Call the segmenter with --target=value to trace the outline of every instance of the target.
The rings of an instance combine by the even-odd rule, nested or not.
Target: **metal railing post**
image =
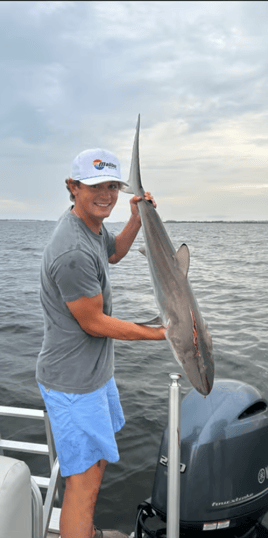
[[[169,374],[172,382],[169,386],[169,417],[168,422],[169,426],[168,445],[168,478],[167,501],[167,538],[179,538],[180,508],[180,397],[181,399],[180,390],[181,388],[178,382],[181,376],[178,374]]]
[[[51,475],[50,482],[48,489],[43,509],[43,537],[46,538],[53,507],[54,500],[56,495],[58,482],[60,475],[60,471],[58,459],[56,459],[54,463]]]
[[[45,409],[44,414],[45,428],[49,450],[49,454],[50,466],[51,474],[54,467],[55,461],[57,457],[57,455],[50,423],[48,415],[46,410]],[[60,473],[58,473],[57,482],[57,487],[56,498],[59,502],[61,507],[63,503],[64,492],[63,489],[62,481]]]

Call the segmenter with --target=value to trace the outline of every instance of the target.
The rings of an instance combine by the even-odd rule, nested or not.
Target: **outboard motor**
[[[207,531],[219,531],[226,528],[231,536],[249,536],[251,531],[256,533],[260,518],[268,511],[268,409],[267,402],[255,388],[245,383],[231,380],[216,380],[209,396],[205,398],[193,389],[183,398],[181,406],[181,459],[180,526],[182,534]],[[142,532],[148,533],[151,538],[165,534],[165,529],[161,529],[156,532],[150,530],[145,522],[148,517],[156,517],[162,522],[166,522],[167,504],[168,429],[167,427],[162,438],[151,499],[141,504],[138,508],[136,524],[136,537],[140,538]],[[267,530],[261,526],[260,537],[268,536]],[[220,532],[221,538],[224,533]]]

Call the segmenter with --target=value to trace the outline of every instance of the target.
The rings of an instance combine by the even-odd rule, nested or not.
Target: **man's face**
[[[81,215],[81,219],[83,217],[103,220],[109,216],[118,199],[119,187],[119,183],[116,181],[109,181],[90,186],[86,185],[81,182],[79,187],[75,186],[73,194],[75,195],[75,208]]]

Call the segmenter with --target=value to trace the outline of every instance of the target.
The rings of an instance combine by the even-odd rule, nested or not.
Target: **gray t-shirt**
[[[112,311],[112,297],[109,279],[109,268],[108,259],[115,251],[115,237],[102,225],[100,236],[93,232],[88,227],[81,219],[71,213],[69,208],[60,219],[50,241],[44,250],[41,267],[41,283],[40,298],[44,313],[44,338],[42,348],[37,360],[36,379],[47,388],[69,393],[87,393],[98,389],[112,377],[114,368],[114,361],[113,340],[105,337],[96,338],[83,331],[64,303],[73,301],[84,296],[92,297],[102,293],[103,297],[103,312],[111,317]]]

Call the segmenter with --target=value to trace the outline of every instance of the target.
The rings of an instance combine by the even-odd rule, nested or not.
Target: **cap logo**
[[[108,163],[104,162],[99,159],[95,159],[93,162],[94,167],[98,170],[102,170],[105,167],[107,167],[111,169],[116,169],[117,167],[116,165],[112,163]]]

